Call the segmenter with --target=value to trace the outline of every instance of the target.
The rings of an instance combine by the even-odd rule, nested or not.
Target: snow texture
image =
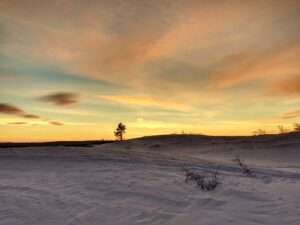
[[[234,224],[241,225],[300,225],[300,134],[287,134],[278,136],[238,137],[215,137],[191,135],[176,135],[148,137],[90,147],[45,147],[0,149],[0,225],[141,225],[220,225]],[[219,164],[219,185],[214,191],[203,191],[193,183],[185,183],[184,167],[203,174],[210,168],[216,168]],[[247,177],[236,163],[231,160],[238,157],[254,170],[255,177]]]

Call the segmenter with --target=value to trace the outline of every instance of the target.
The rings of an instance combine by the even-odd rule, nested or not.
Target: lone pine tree
[[[114,134],[118,140],[122,141],[124,138],[123,139],[123,134],[125,134],[126,127],[123,123],[119,123],[115,131],[114,130]]]

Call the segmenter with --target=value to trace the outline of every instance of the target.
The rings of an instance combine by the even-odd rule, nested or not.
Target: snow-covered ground
[[[180,135],[148,137],[116,143],[105,144],[93,147],[45,147],[0,149],[0,225],[122,225],[153,225],[157,224],[176,225],[224,225],[228,224],[249,225],[263,224],[278,225],[300,225],[300,134],[288,134],[279,136],[237,137],[216,137]],[[219,165],[219,179],[221,183],[216,190],[208,192],[203,191],[193,183],[186,183],[183,167],[200,172],[217,167]],[[247,177],[231,159],[240,158],[253,168],[256,177]]]

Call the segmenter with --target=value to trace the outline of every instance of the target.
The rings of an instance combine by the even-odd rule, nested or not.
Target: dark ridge
[[[16,143],[8,142],[0,143],[0,148],[9,148],[28,147],[40,147],[59,146],[63,146],[82,147],[93,147],[94,145],[98,145],[115,142],[116,141],[108,140],[104,140],[102,141],[62,141],[46,142],[42,142],[24,143]]]
[[[129,141],[142,140],[147,144],[152,144],[157,137],[160,140],[170,141],[172,143],[177,144],[187,142],[196,144],[204,141],[208,141],[212,144],[224,143],[226,144],[238,142],[239,143],[241,142],[245,144],[250,143],[272,143],[289,141],[298,142],[300,139],[300,132],[290,132],[292,133],[278,134],[269,134],[253,136],[215,136],[192,134],[178,134],[158,135],[141,137],[132,139],[128,139],[121,142],[121,144],[125,144]],[[4,142],[0,143],[0,148],[5,148],[28,147],[36,147],[59,146],[86,147],[92,147],[95,145],[99,145],[109,143],[118,142],[111,140],[93,140],[89,141],[62,141],[44,142],[22,143]],[[154,148],[161,147],[154,144],[152,147]]]
[[[153,140],[154,137],[160,138],[162,140],[169,140],[170,138],[181,139],[187,139],[192,137],[196,137],[200,140],[219,140],[231,142],[239,141],[240,142],[241,140],[246,142],[249,141],[267,142],[278,141],[287,140],[292,139],[290,140],[299,139],[300,137],[300,132],[288,132],[290,133],[278,134],[270,134],[246,136],[214,136],[210,135],[194,134],[174,134],[147,136],[146,136],[139,138],[132,139],[130,140],[141,139],[148,140]]]

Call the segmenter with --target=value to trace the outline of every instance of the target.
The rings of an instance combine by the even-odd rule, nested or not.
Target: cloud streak
[[[271,85],[271,93],[277,95],[299,95],[300,93],[300,75],[296,75],[298,76],[285,77],[287,78],[280,79],[275,82]]]
[[[32,114],[24,114],[23,116],[24,118],[33,119],[39,119],[40,117],[40,116]]]
[[[0,103],[0,113],[9,115],[13,115],[25,118],[32,119],[36,119],[40,118],[40,116],[32,114],[27,114],[25,111],[18,107],[11,104],[5,103]]]
[[[99,98],[103,100],[109,101],[113,101],[118,102],[124,104],[130,104],[146,106],[153,106],[165,108],[181,110],[188,110],[188,106],[178,101],[168,100],[153,97],[149,96],[100,96]]]
[[[56,121],[50,121],[49,124],[57,126],[65,125],[63,123]]]
[[[0,103],[0,113],[8,115],[11,115],[20,117],[28,119],[41,119],[41,117],[37,115],[32,114],[28,114],[22,109],[18,107],[11,104],[5,103]],[[48,119],[44,119],[42,120],[48,121],[49,124],[54,125],[65,125],[61,122],[57,121],[49,121]],[[26,122],[20,121],[22,122],[11,122],[6,124],[15,125],[20,125],[27,124],[27,122]]]
[[[24,125],[28,123],[26,122],[11,122],[6,124],[15,125]]]
[[[290,119],[300,117],[300,110],[295,110],[297,111],[293,111],[281,114],[279,117],[282,119]]]
[[[300,49],[299,39],[296,43],[293,41],[278,47],[271,50],[254,50],[228,56],[215,65],[215,72],[211,74],[212,80],[215,83],[222,86],[227,86],[236,85],[240,83],[249,81],[254,80],[264,80],[272,78],[272,79],[280,77],[279,78],[296,75],[294,74],[300,71],[300,63],[299,59]]]
[[[13,105],[6,103],[0,103],[0,113],[5,114],[12,115],[16,115],[20,116],[21,114],[21,116],[25,114],[25,112],[21,109]]]
[[[77,93],[69,92],[58,92],[56,93],[55,93],[43,96],[39,98],[40,101],[52,103],[58,106],[67,106],[75,104],[79,102],[79,96]]]

